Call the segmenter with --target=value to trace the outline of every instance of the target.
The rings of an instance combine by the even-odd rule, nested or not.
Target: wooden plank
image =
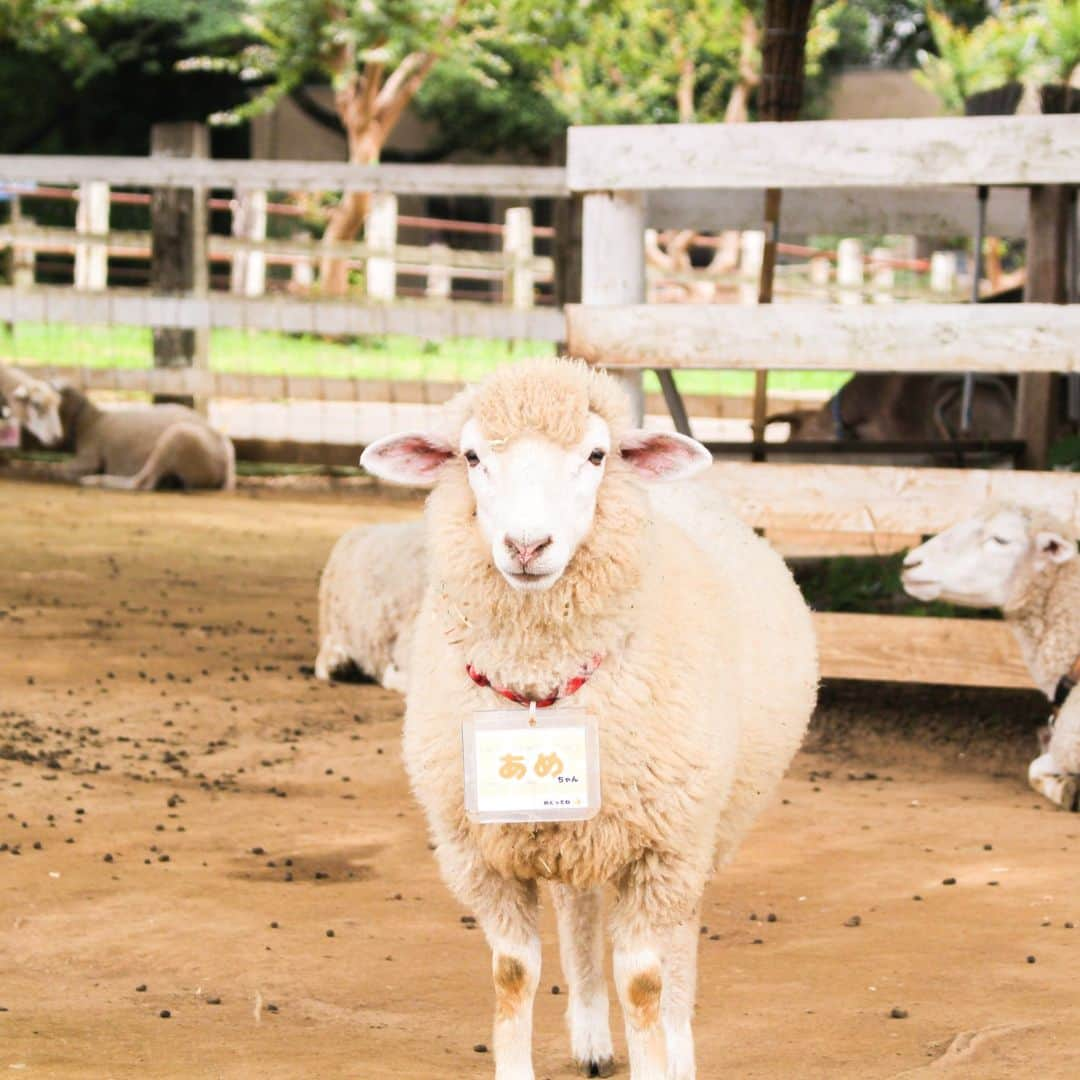
[[[835,233],[850,235],[881,234],[911,234],[936,238],[972,232],[975,222],[977,203],[973,192],[961,188],[899,189],[882,188],[796,189],[785,190],[783,232],[788,235]],[[650,191],[647,197],[646,219],[648,226],[661,230],[690,228],[702,231],[760,229],[763,188],[717,190],[672,190]],[[1022,238],[1025,234],[1027,211],[1026,193],[1020,189],[998,188],[992,190],[988,208],[988,234],[1008,238]]]
[[[822,676],[828,678],[850,678],[872,680],[1033,689],[1033,683],[1011,632],[1002,621],[864,615],[840,613],[814,613],[814,623],[818,636]]]
[[[833,532],[798,529],[770,528],[764,533],[771,545],[787,559],[808,558],[826,558],[842,556],[863,557],[886,556],[910,549],[922,543],[922,533],[858,533],[837,531]]]
[[[431,304],[421,300],[397,300],[393,305],[368,305],[349,300],[312,301],[281,296],[243,298],[215,293],[206,298],[153,296],[140,290],[113,289],[104,294],[82,294],[78,306],[70,306],[64,298],[73,292],[69,287],[42,287],[20,292],[8,286],[0,288],[0,320],[15,322],[60,322],[79,325],[169,326],[192,329],[211,327],[339,334],[397,334],[433,339],[469,337],[518,340],[562,341],[566,328],[562,312],[549,307],[518,311],[504,306],[476,303]]]
[[[222,189],[257,188],[272,190],[356,190],[393,192],[398,194],[487,195],[493,197],[559,197],[567,195],[564,168],[548,166],[480,165],[420,165],[386,164],[363,166],[343,162],[250,160],[160,161],[142,157],[43,155],[0,155],[0,177],[6,182],[35,182],[41,184],[76,184],[96,180],[124,187],[203,186]]]
[[[1013,502],[1044,509],[1080,529],[1080,474],[999,470],[963,470],[886,466],[786,464],[757,464],[733,462],[715,464],[704,481],[715,485],[743,519],[756,528],[873,534],[894,533],[927,535],[944,529],[991,501]]]
[[[568,186],[572,191],[743,188],[939,187],[945,185],[1068,183],[1080,181],[1080,126],[1074,117],[1039,115],[876,120],[811,121],[796,123],[623,125],[571,128],[568,137]]]
[[[605,367],[674,368],[900,371],[1070,372],[1080,370],[1080,306],[1026,305],[966,305],[914,303],[860,307],[841,305],[787,305],[771,307],[700,305],[567,306],[569,353]]]

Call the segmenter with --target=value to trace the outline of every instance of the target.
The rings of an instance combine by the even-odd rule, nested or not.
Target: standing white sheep
[[[902,580],[905,590],[922,601],[940,599],[965,606],[1002,608],[1036,684],[1051,700],[1055,714],[1047,750],[1030,764],[1029,779],[1033,788],[1067,810],[1080,810],[1080,693],[1072,691],[1080,676],[1080,563],[1074,531],[1044,512],[1005,504],[991,504],[913,550],[905,560]]]
[[[320,679],[346,678],[358,670],[389,689],[406,690],[409,644],[426,583],[423,523],[417,522],[359,526],[344,534],[335,544],[322,575],[319,590],[319,648],[314,674]]]
[[[573,1056],[586,1075],[609,1076],[614,1069],[603,962],[602,891],[615,889],[609,921],[617,991],[625,1018],[631,1074],[636,1080],[685,1080],[695,1075],[692,1032],[700,900],[715,865],[728,859],[771,794],[802,739],[817,693],[816,649],[809,613],[783,561],[700,485],[675,485],[651,499],[642,481],[684,478],[710,465],[709,452],[689,438],[630,429],[628,401],[613,379],[576,362],[543,360],[506,367],[447,407],[445,436],[411,434],[384,438],[364,451],[362,465],[391,482],[434,485],[426,510],[429,583],[414,633],[403,750],[412,786],[426,813],[443,876],[458,898],[475,913],[492,947],[495,996],[494,1048],[497,1080],[532,1080],[532,1006],[540,974],[538,882],[550,882],[569,994],[568,1016]],[[553,711],[527,714],[558,725],[582,708],[598,723],[601,806],[590,820],[481,824],[465,810],[462,720],[505,703],[496,694]]]

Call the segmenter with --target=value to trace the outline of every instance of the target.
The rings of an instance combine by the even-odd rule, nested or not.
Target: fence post
[[[155,295],[184,294],[204,296],[208,293],[207,225],[206,190],[202,188],[156,187],[151,192],[151,289]],[[205,327],[192,330],[173,327],[154,327],[153,332],[154,368],[194,368],[200,371],[208,370],[209,330]],[[151,156],[163,158],[209,158],[209,134],[206,125],[190,122],[154,124],[151,130]],[[205,413],[207,403],[205,397],[189,395],[155,395],[154,402],[177,402],[193,406]]]
[[[739,240],[739,265],[738,272],[741,280],[738,286],[739,303],[745,305],[756,305],[758,301],[759,286],[766,245],[766,233],[760,230],[746,230],[741,233]]]
[[[110,191],[108,184],[96,180],[79,184],[76,217],[76,232],[85,235],[106,235],[109,229]],[[77,290],[100,291],[107,287],[108,250],[106,245],[76,242],[74,264],[74,285]]]
[[[845,238],[839,242],[837,250],[837,285],[842,290],[840,298],[842,303],[859,303],[861,299],[861,290],[864,284],[865,270],[862,243],[856,238]]]
[[[32,289],[35,283],[35,260],[36,250],[33,246],[12,244],[12,283],[14,288],[21,291]],[[27,224],[33,225],[33,221],[23,216],[20,196],[16,193],[11,196],[11,225],[15,231],[20,225]]]
[[[393,302],[396,294],[396,274],[395,251],[397,240],[397,196],[388,192],[376,192],[371,199],[369,212],[365,226],[365,241],[370,253],[366,262],[366,294],[370,299],[381,302]]]
[[[956,252],[948,251],[936,251],[931,254],[930,269],[930,290],[937,293],[951,293],[956,288],[957,266]]]
[[[809,260],[809,276],[810,284],[815,295],[827,297],[832,274],[831,260],[826,256],[818,255]]]
[[[585,195],[583,205],[582,246],[582,303],[588,305],[641,304],[645,299],[645,252],[644,245],[645,211],[644,198],[640,192],[594,192]],[[620,370],[612,373],[624,386],[631,398],[635,423],[641,424],[644,413],[644,398],[641,371]]]
[[[517,309],[531,308],[534,304],[534,275],[532,266],[533,250],[533,217],[531,207],[513,207],[506,210],[503,237],[503,251],[508,263],[503,286],[503,302]]]
[[[314,259],[301,256],[296,258],[290,265],[290,290],[304,295],[309,294],[314,284],[315,276]],[[303,229],[292,232],[291,239],[295,241],[301,240],[310,241],[311,235]]]
[[[429,257],[428,271],[425,294],[429,299],[437,301],[445,301],[450,299],[452,290],[451,251],[450,247],[444,243],[433,243],[428,247]]]
[[[266,240],[267,224],[267,192],[263,190],[238,190],[232,202],[232,235],[237,238],[260,241]],[[250,297],[265,295],[266,269],[266,256],[264,251],[247,250],[235,252],[232,258],[230,273],[230,291],[234,294]]]
[[[1065,303],[1068,297],[1067,240],[1069,225],[1068,187],[1058,185],[1045,185],[1030,188],[1027,236],[1027,274],[1024,290],[1024,302]],[[1043,469],[1047,468],[1049,447],[1054,434],[1055,398],[1055,377],[1048,373],[1032,373],[1019,376],[1014,434],[1025,442],[1023,463],[1027,468]]]
[[[891,302],[895,281],[894,269],[891,263],[892,254],[889,248],[876,247],[871,250],[870,256],[872,264],[871,279],[874,292],[874,301],[878,303]]]

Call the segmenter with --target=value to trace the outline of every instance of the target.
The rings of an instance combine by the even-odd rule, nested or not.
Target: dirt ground
[[[406,517],[417,507],[356,490],[336,494],[257,490],[229,496],[135,496],[0,480],[0,1071],[37,1077],[426,1078],[491,1077],[489,955],[441,883],[399,761],[400,697],[372,686],[324,686],[300,670],[313,661],[316,577],[335,537],[355,522]],[[922,695],[892,687],[829,686],[813,739],[733,866],[711,885],[704,905],[697,1035],[701,1077],[707,1078],[1080,1077],[1079,819],[1042,804],[1021,781],[1038,704],[1027,695]],[[545,971],[537,1004],[537,1077],[571,1077],[551,918],[545,917]],[[1007,713],[999,730],[978,719]]]

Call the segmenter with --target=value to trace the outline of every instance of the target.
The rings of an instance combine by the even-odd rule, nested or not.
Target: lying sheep
[[[70,386],[61,386],[60,415],[63,433],[60,447],[73,451],[75,458],[62,469],[63,478],[86,485],[125,490],[149,491],[165,485],[189,489],[235,488],[235,455],[231,439],[215,430],[196,411],[174,403],[110,410],[99,409],[84,394]]]
[[[1001,608],[1017,640],[1035,683],[1052,702],[1055,716],[1047,749],[1028,768],[1031,787],[1067,810],[1080,810],[1080,692],[1072,692],[1080,677],[1080,568],[1074,531],[1043,512],[1011,505],[993,504],[914,549],[905,559],[902,579],[905,590],[922,601],[941,599],[964,606]]]
[[[314,672],[319,679],[347,679],[358,672],[393,690],[406,690],[409,642],[426,583],[423,523],[415,521],[385,525],[361,526],[348,531],[335,544],[322,575],[319,590],[319,650]]]
[[[60,415],[61,396],[57,389],[45,381],[35,378],[17,368],[0,365],[0,399],[5,400],[16,422],[44,445],[51,445],[62,439],[62,427]]]
[[[496,1003],[493,1043],[498,1080],[532,1080],[532,1006],[540,974],[538,882],[548,880],[558,922],[573,1056],[587,1075],[612,1075],[613,1055],[603,963],[602,892],[614,888],[610,920],[616,986],[625,1018],[631,1073],[635,1080],[694,1077],[693,1012],[700,902],[714,866],[727,860],[776,787],[802,738],[817,694],[816,652],[810,615],[783,561],[699,484],[679,484],[650,496],[643,482],[686,478],[711,464],[707,450],[689,438],[630,429],[628,401],[614,380],[581,364],[544,359],[506,367],[447,406],[444,435],[392,435],[366,448],[363,466],[389,481],[434,487],[425,511],[429,582],[414,630],[403,751],[413,788],[426,813],[444,879],[481,923],[491,946]],[[464,808],[462,720],[507,702],[542,722],[563,723],[580,707],[598,721],[601,806],[589,820],[482,825]]]

